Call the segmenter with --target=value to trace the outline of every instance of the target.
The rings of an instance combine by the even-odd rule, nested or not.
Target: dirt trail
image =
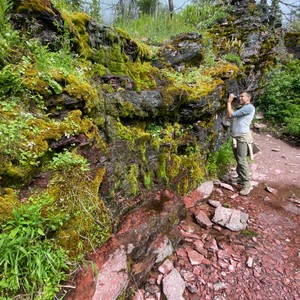
[[[254,138],[261,150],[256,156],[254,160],[251,164],[253,173],[252,176],[254,180],[258,180],[260,182],[264,182],[277,185],[279,187],[293,185],[300,186],[300,149],[291,146],[286,143],[267,134],[254,134]]]
[[[300,172],[300,149],[290,146],[283,141],[264,133],[254,133],[255,139],[261,149],[251,164],[252,181],[255,187],[248,197],[239,196],[237,186],[234,192],[216,186],[210,199],[219,200],[223,206],[234,208],[249,214],[249,218],[247,230],[240,232],[233,232],[215,225],[211,228],[203,229],[195,222],[194,213],[202,209],[211,220],[215,211],[208,203],[202,203],[189,210],[187,218],[179,226],[185,234],[184,242],[170,259],[173,265],[177,269],[184,280],[186,288],[183,295],[183,299],[212,300],[239,300],[243,299],[264,300],[300,300]],[[144,288],[139,291],[134,299],[159,299],[163,292],[163,288],[160,282],[162,274],[156,269],[150,277]],[[190,255],[196,249],[204,258],[200,264],[191,263]]]

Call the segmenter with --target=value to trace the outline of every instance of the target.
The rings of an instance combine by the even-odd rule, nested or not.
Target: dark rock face
[[[33,2],[29,1],[14,1],[14,13],[12,15],[11,21],[13,22],[15,29],[19,30],[33,38],[39,39],[42,45],[47,45],[51,50],[55,51],[59,50],[62,46],[62,37],[64,30],[64,21],[59,11],[53,6],[51,2],[47,3],[40,2],[40,6]]]
[[[165,64],[169,65],[178,70],[178,71],[182,70],[187,66],[198,66],[201,64],[202,56],[201,51],[202,47],[201,36],[196,33],[189,33],[187,34],[182,34],[177,36],[172,40],[170,42],[163,46],[159,54],[160,58],[154,61],[153,62],[154,66],[161,68]]]
[[[163,99],[162,94],[158,91],[143,91],[139,92],[131,91],[125,91],[121,93],[110,93],[105,96],[106,100],[106,107],[108,111],[113,112],[121,118],[127,118],[131,119],[138,118],[155,118],[169,112],[163,110]],[[129,103],[130,109],[124,109]]]
[[[232,10],[232,14],[233,18],[226,23],[222,24],[218,29],[214,28],[215,35],[220,37],[216,39],[216,45],[219,45],[221,53],[238,53],[243,63],[244,73],[238,83],[232,90],[236,93],[246,90],[254,94],[258,93],[259,83],[263,75],[265,65],[275,60],[274,48],[278,42],[278,34],[275,24],[277,20],[272,9],[266,4],[255,5],[255,1],[243,0],[245,1],[235,1]],[[227,42],[224,44],[224,36]]]

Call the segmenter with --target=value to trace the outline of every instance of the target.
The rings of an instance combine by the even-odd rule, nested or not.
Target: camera
[[[238,102],[239,100],[239,96],[237,95],[235,95],[233,99],[233,102]]]

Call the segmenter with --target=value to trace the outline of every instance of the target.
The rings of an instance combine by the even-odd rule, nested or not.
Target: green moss
[[[185,73],[180,73],[170,70],[164,70],[164,74],[171,84],[165,88],[163,92],[164,104],[167,106],[172,105],[176,98],[176,101],[185,102],[198,101],[200,97],[205,96],[209,93],[213,91],[220,85],[224,83],[223,78],[236,78],[239,70],[238,66],[234,64],[227,62],[222,63],[218,62],[209,67],[197,68],[192,68],[188,69]]]
[[[245,236],[249,238],[256,237],[258,236],[258,233],[253,230],[249,229],[244,229],[246,230],[242,230],[240,233],[240,234]]]
[[[108,153],[106,144],[100,135],[97,126],[90,120],[82,117],[82,113],[79,109],[68,113],[64,120],[60,121],[55,121],[44,118],[37,118],[29,115],[28,120],[22,120],[18,125],[18,134],[16,137],[14,127],[5,129],[10,138],[11,142],[5,147],[0,149],[1,165],[0,174],[8,182],[12,183],[15,181],[22,185],[24,180],[29,181],[36,167],[46,158],[49,151],[49,142],[55,140],[57,141],[66,136],[73,136],[83,133],[88,139],[93,141],[93,145],[105,153]],[[10,126],[19,121],[14,119],[17,116],[11,115]]]
[[[9,219],[12,215],[12,211],[20,206],[20,202],[18,199],[16,191],[10,188],[6,188],[2,194],[0,194],[0,218],[1,222],[2,222]],[[1,176],[0,178],[1,180]]]
[[[170,181],[178,176],[182,171],[182,158],[176,154],[171,154],[170,160],[168,164],[167,169],[168,176],[170,179]]]
[[[131,150],[135,150],[136,145],[141,151],[141,148],[143,148],[143,144],[147,141],[150,140],[150,134],[144,131],[145,130],[141,127],[141,123],[138,123],[134,125],[129,126],[125,126],[121,123],[119,119],[114,119],[110,118],[110,124],[111,132],[113,135],[109,137],[114,141],[119,140],[124,140],[129,142],[130,148]]]
[[[0,178],[2,175],[3,179],[3,183],[4,182],[8,185],[19,185],[23,183],[23,181],[28,182],[31,178],[32,173],[35,169],[33,165],[24,165],[26,166],[13,164],[13,162],[8,160],[0,155],[1,162],[0,163]]]
[[[148,171],[142,171],[143,181],[143,183],[146,189],[151,189],[149,188],[153,187],[153,175],[151,171],[150,170]]]
[[[56,200],[52,205],[48,212],[50,214],[60,214],[65,221],[55,234],[55,236],[58,240],[58,244],[68,251],[71,257],[76,257],[84,254],[94,249],[105,242],[110,237],[111,231],[111,222],[108,213],[102,200],[98,195],[99,187],[102,181],[106,169],[100,168],[93,171],[92,175],[84,173],[74,166],[73,170],[65,172],[61,171],[55,174],[46,191],[49,195],[53,196]]]
[[[90,46],[89,40],[89,36],[87,30],[87,22],[93,18],[87,14],[79,12],[77,13],[69,14],[66,10],[63,14],[63,17],[66,22],[69,26],[71,31],[74,35],[75,36],[74,40],[77,42],[79,49],[80,54],[84,57],[87,58],[91,58],[93,53],[93,51]]]
[[[49,90],[49,83],[39,77],[39,71],[35,69],[26,69],[25,73],[23,77],[22,82],[23,86],[31,91],[33,91],[39,93],[40,95],[47,96],[52,93]]]
[[[93,56],[93,60],[98,64],[101,64],[107,68],[111,73],[128,75],[127,69],[125,63],[127,61],[127,57],[123,54],[122,50],[121,45],[117,44],[112,44],[114,45],[107,46],[103,46],[95,52]]]
[[[136,59],[141,61],[148,60],[149,60],[151,55],[149,54],[151,53],[150,48],[147,44],[141,43],[134,40],[131,37],[128,33],[118,28],[115,28],[116,31],[124,44],[128,44],[129,43],[134,47],[136,48],[136,54],[135,52],[136,58]]]
[[[76,77],[74,75],[70,75],[66,78],[67,84],[64,90],[64,91],[68,93],[73,99],[84,100],[85,104],[85,110],[88,114],[89,113],[99,104],[102,109],[104,106],[104,101],[102,96],[101,98],[98,94],[97,90],[91,86],[89,82],[85,81],[81,81]]]
[[[155,75],[158,75],[158,69],[152,66],[151,65],[151,64],[147,62],[143,63],[137,62],[133,63],[131,62],[127,62],[126,65],[128,71],[128,75],[134,80],[135,84],[135,88],[138,92],[140,90],[151,89],[155,89],[156,87],[156,82],[154,78]]]
[[[135,164],[131,165],[128,174],[129,189],[127,189],[126,194],[130,197],[135,197],[139,192],[139,183],[138,179],[139,175],[139,170],[138,165]]]
[[[20,2],[16,9],[16,12],[20,13],[24,12],[33,11],[37,12],[46,11],[49,13],[54,15],[54,13],[50,4],[52,3],[50,1],[40,0],[29,0],[27,1],[20,1]]]
[[[187,174],[182,173],[181,179],[180,180],[175,187],[175,191],[177,187],[177,193],[181,195],[183,195],[187,194],[190,190],[190,182],[189,178]]]
[[[168,183],[169,181],[169,179],[167,175],[167,169],[166,171],[167,166],[168,154],[166,153],[162,153],[158,154],[158,175],[157,173],[158,178],[163,179],[165,183]]]

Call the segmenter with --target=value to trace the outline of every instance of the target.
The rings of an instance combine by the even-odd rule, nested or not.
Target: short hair
[[[243,91],[239,94],[246,94],[246,95],[251,101],[252,96],[248,91]]]

